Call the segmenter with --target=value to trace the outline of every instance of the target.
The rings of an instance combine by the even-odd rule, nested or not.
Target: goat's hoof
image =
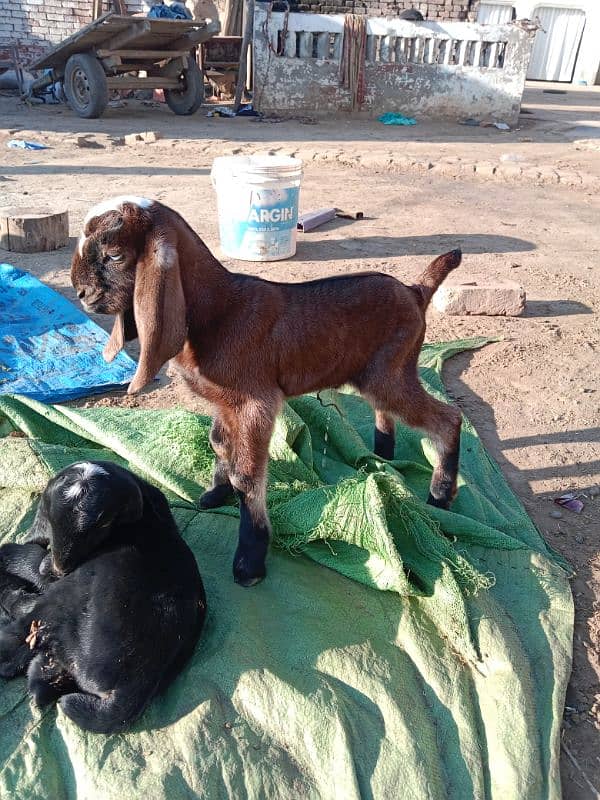
[[[243,578],[235,576],[234,577],[235,582],[245,588],[249,588],[259,583],[263,580],[265,576]]]
[[[227,501],[233,497],[234,491],[230,484],[220,484],[209,490],[202,495],[198,502],[199,507],[206,510],[220,507],[224,505]]]
[[[264,565],[258,569],[250,570],[244,559],[239,559],[235,558],[233,566],[233,571],[234,581],[241,586],[248,588],[253,586],[262,581],[266,575],[266,570]]]
[[[427,504],[441,509],[448,510],[451,504],[451,500],[446,498],[436,498],[430,493],[427,500]]]

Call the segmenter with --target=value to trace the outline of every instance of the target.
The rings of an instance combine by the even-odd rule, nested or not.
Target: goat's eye
[[[122,260],[122,254],[118,253],[119,254],[107,254],[109,260],[114,261],[118,261]]]

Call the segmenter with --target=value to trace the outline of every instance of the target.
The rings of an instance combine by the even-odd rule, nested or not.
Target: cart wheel
[[[203,74],[196,62],[190,58],[186,69],[175,63],[166,67],[165,74],[171,77],[178,77],[182,79],[182,89],[168,89],[164,91],[165,101],[173,112],[178,115],[190,115],[196,112],[204,100],[204,85]]]
[[[98,59],[88,54],[75,54],[68,59],[65,70],[64,88],[69,104],[78,116],[85,118],[96,118],[101,116],[107,106],[109,97],[107,79],[102,66]]]

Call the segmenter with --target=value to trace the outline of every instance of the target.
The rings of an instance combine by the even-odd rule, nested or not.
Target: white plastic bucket
[[[271,261],[289,258],[295,254],[297,229],[299,195],[301,179],[302,163],[299,159],[285,156],[253,155],[219,157],[214,160],[211,175],[212,181],[217,193],[219,223],[221,247],[225,255],[237,259],[252,261]]]

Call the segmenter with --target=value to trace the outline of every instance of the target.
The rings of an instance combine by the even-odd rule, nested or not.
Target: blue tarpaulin
[[[109,365],[102,359],[102,352],[109,335],[66,299],[28,273],[7,264],[0,264],[0,394],[18,394],[47,403],[55,403],[104,392],[128,384],[135,371],[136,363],[124,353],[120,353]]]

